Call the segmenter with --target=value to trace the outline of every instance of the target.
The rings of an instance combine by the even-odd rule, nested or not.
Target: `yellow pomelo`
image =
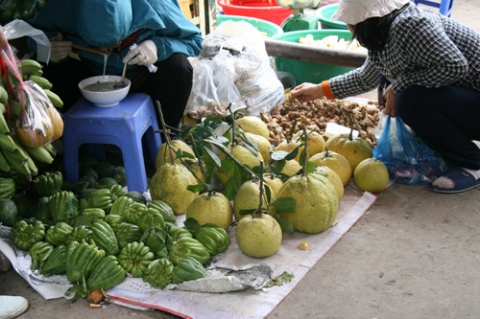
[[[271,216],[267,214],[261,214],[260,216],[256,217],[249,215],[239,221],[236,228],[236,240],[240,249],[245,255],[256,258],[268,257],[276,253],[281,246],[282,238],[282,231],[280,226],[276,220]]]
[[[314,132],[307,132],[308,134],[308,151],[307,158],[311,158],[310,157],[325,150],[325,144],[326,144],[325,140],[323,136],[317,132],[313,131]],[[303,134],[303,131],[298,131],[298,132],[294,134],[293,139],[296,140],[301,139]],[[303,147],[299,147],[299,153],[297,156],[296,160],[300,160],[300,153],[303,149]]]
[[[171,163],[171,153],[175,159],[177,149],[186,153],[190,153],[195,157],[194,153],[192,149],[188,144],[181,140],[172,140],[171,144],[173,151],[168,150],[167,143],[163,143],[158,150],[155,163],[155,168],[158,169],[162,164],[167,163]],[[175,161],[177,163],[181,163],[180,159],[176,158]]]
[[[259,182],[247,181],[241,185],[234,197],[233,206],[233,213],[236,221],[239,221],[249,215],[241,215],[240,212],[242,210],[251,210],[259,208],[259,199],[260,189]],[[264,188],[264,196],[262,202],[262,208],[267,209],[269,204],[267,195],[266,188]],[[270,191],[270,202],[274,202],[276,198],[275,192],[271,190],[267,183],[266,186]],[[270,210],[274,210],[274,207],[270,207]]]
[[[206,177],[203,172],[197,160],[193,160],[188,158],[184,158],[184,159],[186,163],[193,172],[195,176],[203,182],[206,183]],[[198,180],[197,183],[198,185]]]
[[[349,182],[352,176],[352,171],[351,166],[347,159],[342,155],[338,153],[326,149],[326,151],[318,153],[309,158],[309,161],[314,163],[320,166],[326,166],[330,168],[338,174],[342,181],[344,186]]]
[[[231,204],[227,197],[224,194],[217,192],[211,194],[207,193],[203,193],[194,199],[188,207],[186,213],[186,218],[194,218],[198,222],[200,226],[211,223],[226,230],[226,232],[232,223],[233,213]]]
[[[292,197],[295,201],[294,212],[284,213],[278,213],[281,217],[290,221],[295,231],[303,232],[312,234],[321,232],[329,228],[337,216],[339,204],[338,196],[334,186],[326,177],[318,174],[308,174],[306,175],[297,175],[292,177],[286,181],[280,190],[277,199],[288,197]]]
[[[315,168],[315,173],[318,174],[322,175],[328,178],[328,179],[334,186],[338,195],[338,199],[340,200],[343,198],[344,194],[344,186],[342,181],[338,174],[333,170],[330,168],[326,166],[319,166]]]
[[[265,137],[268,141],[269,137],[269,130],[265,122],[262,121],[259,117],[255,116],[245,116],[236,120],[237,122],[243,130],[245,132],[247,132],[259,135]]]
[[[285,176],[291,177],[297,174],[302,168],[302,167],[296,160],[292,159],[293,160],[287,160],[284,166],[281,171],[281,173],[287,175]]]
[[[278,193],[278,192],[283,184],[283,181],[279,178],[267,173],[265,174],[264,175],[264,182],[268,184],[275,195],[279,194]]]
[[[258,151],[255,155],[248,149],[244,145],[238,144],[230,148],[230,154],[237,160],[242,164],[246,165],[251,168],[255,168],[255,167],[259,166],[263,159],[262,155]],[[218,178],[223,185],[225,185],[230,177],[230,173],[222,173],[217,170],[216,173]],[[219,156],[220,160],[227,158],[227,157],[222,151]]]
[[[269,161],[270,155],[271,149],[272,151],[272,146],[269,140],[264,137],[263,136],[247,132],[245,134],[248,139],[257,146],[260,153],[263,159],[264,165],[267,165]]]
[[[185,214],[189,205],[200,194],[187,190],[187,186],[197,184],[197,180],[193,175],[184,165],[165,163],[158,168],[150,181],[149,185],[150,193],[152,200],[161,200],[170,205],[175,214],[176,215]]]
[[[298,163],[300,160],[301,154],[303,150],[305,142],[303,131],[299,131],[295,133],[290,141],[284,140],[276,146],[275,145],[274,151],[278,151],[282,150],[289,153],[299,146],[297,155],[296,155],[295,159]],[[314,131],[309,133],[308,134],[308,148],[307,159],[313,155],[325,150],[325,140],[322,135]]]
[[[293,139],[289,141],[288,140],[284,140],[274,147],[274,151],[284,151],[288,153],[289,153],[301,145],[301,141],[293,140]],[[301,151],[302,147],[301,146],[298,150],[298,153],[294,160],[296,160],[298,162],[301,155]]]
[[[338,134],[329,138],[326,143],[325,147],[332,151],[336,152],[344,156],[349,162],[351,166],[353,172],[358,164],[365,159],[373,157],[372,147],[366,141],[359,137],[353,137],[349,134]]]
[[[389,173],[387,168],[383,162],[379,160],[372,158],[368,158],[359,163],[356,168],[353,175],[355,184],[360,190],[364,191],[377,193],[383,191],[387,186],[389,182]]]

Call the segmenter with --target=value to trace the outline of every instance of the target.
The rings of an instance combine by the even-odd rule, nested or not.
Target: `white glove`
[[[141,43],[134,49],[129,52],[123,59],[123,63],[127,63],[130,65],[140,65],[145,66],[156,63],[158,58],[157,53],[157,48],[154,42],[150,40],[146,40]]]
[[[54,62],[58,62],[68,57],[70,53],[72,50],[72,42],[68,41],[63,41],[63,36],[60,32],[56,36],[50,39],[51,47],[50,61]]]

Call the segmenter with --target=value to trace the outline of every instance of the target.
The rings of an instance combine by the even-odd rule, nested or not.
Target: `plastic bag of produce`
[[[227,112],[227,108],[231,103],[230,110],[233,112],[246,106],[239,92],[234,83],[235,71],[232,64],[229,63],[228,52],[222,50],[212,59],[199,59],[192,61],[193,71],[193,85],[187,106],[186,112],[193,118],[199,119],[213,115],[223,115]]]
[[[384,163],[389,171],[390,179],[396,182],[411,185],[424,185],[429,184],[433,181],[446,169],[446,165],[443,159],[427,146],[420,138],[416,136],[406,124],[401,120],[399,116],[395,116],[395,122],[391,123],[392,121],[389,115],[385,121],[380,137],[377,141],[377,145],[373,150],[373,156]]]
[[[232,111],[245,106],[245,114],[259,116],[261,111],[269,113],[284,102],[284,88],[271,65],[265,46],[264,37],[255,27],[244,21],[233,21],[229,20],[222,23],[212,32],[205,37],[203,43],[203,49],[198,59],[192,61],[194,69],[194,76],[191,100],[187,104],[186,113],[199,106],[193,103],[198,100],[196,94],[212,94],[204,91],[206,80],[213,80],[218,98],[224,104],[232,103]],[[210,66],[211,74],[205,74],[206,70],[200,69],[204,65]],[[235,87],[239,94],[233,94],[233,87]],[[226,86],[221,91],[216,85]],[[237,100],[240,95],[241,101]]]
[[[53,107],[51,102],[40,85],[31,80],[23,81],[22,74],[18,66],[16,57],[9,46],[6,50],[1,51],[0,63],[4,72],[3,76],[5,79],[5,89],[10,92],[8,101],[11,109],[11,113],[16,120],[16,136],[22,144],[31,147],[39,147],[48,144],[53,140],[54,130],[51,118],[47,109]]]

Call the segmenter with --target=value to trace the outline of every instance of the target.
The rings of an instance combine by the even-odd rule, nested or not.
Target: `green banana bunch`
[[[105,251],[97,247],[94,243],[90,244],[85,242],[81,243],[75,241],[70,243],[67,248],[66,263],[66,271],[67,279],[72,283],[80,283],[88,278],[97,265],[106,255]]]
[[[149,283],[154,287],[162,289],[172,282],[172,277],[174,266],[168,259],[164,258],[159,258],[161,259],[156,259],[151,262],[144,273],[142,280]]]
[[[38,147],[32,147],[24,145],[23,146],[24,150],[28,153],[29,156],[36,160],[40,162],[49,164],[53,163],[54,159],[54,157],[51,152],[49,152],[45,146],[47,146],[46,145]]]
[[[22,73],[23,79],[27,80],[30,75],[42,76],[43,72],[42,70],[43,66],[38,62],[36,60],[30,59],[24,59],[20,61],[20,69]]]
[[[20,142],[12,134],[11,138],[13,142],[13,150],[9,143],[11,142],[6,143],[0,142],[0,147],[6,160],[10,166],[10,170],[16,173],[24,175],[28,180],[32,180],[32,176],[38,175],[38,169],[35,163],[28,153],[25,150]]]
[[[178,264],[180,260],[186,256],[192,257],[199,261],[203,266],[210,260],[211,256],[210,254],[202,243],[196,239],[187,237],[182,237],[177,240],[172,244],[170,252],[170,260],[174,265]]]
[[[227,250],[228,246],[230,242],[230,239],[227,233],[223,228],[217,227],[215,225],[211,226],[201,226],[194,234],[194,238],[203,244],[212,257]]]
[[[149,247],[144,245],[142,242],[133,242],[126,245],[121,251],[118,258],[120,265],[129,273],[134,277],[142,277],[148,266],[154,259],[155,255],[151,252]]]
[[[61,98],[55,93],[49,89],[44,89],[44,91],[46,95],[49,99],[53,106],[57,108],[62,108],[63,106],[63,102]]]
[[[43,89],[51,90],[53,87],[53,85],[49,80],[42,76],[34,75],[33,74],[29,76],[29,80],[33,81]]]
[[[42,268],[46,262],[50,254],[51,254],[55,247],[54,245],[48,242],[44,241],[39,241],[34,244],[31,247],[28,251],[28,252],[32,259],[31,270],[33,271]]]
[[[8,93],[4,87],[0,85],[0,103],[4,105],[6,105],[8,101]]]
[[[54,157],[56,155],[56,151],[51,144],[38,147],[30,147],[23,144],[19,141],[15,134],[11,129],[9,123],[2,112],[0,112],[0,163],[1,170],[11,173],[16,173],[24,175],[30,180],[34,176],[38,174],[38,168],[35,162],[36,161],[49,164],[53,163]],[[6,92],[4,88],[0,86],[0,90]],[[0,95],[4,95],[0,91]]]
[[[40,272],[43,276],[47,277],[53,274],[61,274],[65,273],[66,245],[60,245],[55,247],[48,257],[45,263],[41,269]]]
[[[101,289],[105,291],[121,283],[125,280],[126,276],[126,272],[124,268],[120,265],[118,260],[115,256],[109,255],[101,260],[96,266],[88,278],[86,283],[89,290],[94,290]]]
[[[228,246],[230,242],[230,238],[227,232],[223,228],[219,227],[214,224],[206,224],[201,226],[196,219],[192,218],[187,218],[184,223],[185,227],[193,234],[193,237],[203,244],[212,257],[227,250]]]
[[[59,222],[52,226],[47,230],[45,238],[46,242],[50,243],[56,246],[62,245],[66,245],[69,242],[70,236],[73,230],[73,227],[68,224],[64,222]]]

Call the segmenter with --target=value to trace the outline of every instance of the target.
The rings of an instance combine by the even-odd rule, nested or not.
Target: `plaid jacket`
[[[480,34],[467,26],[440,14],[422,10],[411,2],[406,9],[397,16],[391,26],[385,47],[379,52],[369,51],[364,66],[340,76],[330,79],[330,88],[336,98],[343,98],[360,94],[375,89],[378,84],[379,75],[383,74],[392,84],[393,91],[397,93],[409,86],[414,85],[435,88],[451,85],[468,87],[480,89]]]

